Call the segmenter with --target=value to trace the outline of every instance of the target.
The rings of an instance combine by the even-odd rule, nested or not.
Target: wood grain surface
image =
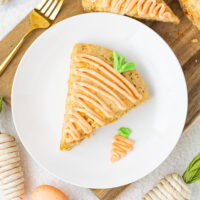
[[[170,0],[166,1],[178,16],[181,20],[181,24],[177,25],[166,23],[151,21],[141,21],[150,27],[158,33],[169,45],[173,50],[177,57],[183,69],[187,84],[188,90],[189,103],[188,108],[188,114],[186,122],[184,131],[190,127],[200,116],[200,46],[199,42],[195,43],[191,41],[194,39],[200,40],[200,31],[195,27],[192,24],[184,15],[181,9],[177,0]],[[0,96],[3,96],[6,102],[10,103],[11,97],[11,91],[13,79],[18,65],[22,57],[27,49],[33,42],[44,30],[37,30],[30,35],[24,44],[19,52],[10,64],[6,71],[0,78]],[[17,43],[21,37],[26,31],[30,23],[28,16],[23,21],[14,28],[0,43],[0,64]],[[65,0],[63,7],[55,22],[56,23],[68,17],[83,13],[81,5],[81,0]],[[117,188],[97,190],[98,189],[91,189],[96,195],[99,199],[106,200],[114,200],[122,192],[129,186],[129,185]]]

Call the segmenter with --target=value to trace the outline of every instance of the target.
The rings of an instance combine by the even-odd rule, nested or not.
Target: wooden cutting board
[[[184,15],[179,5],[178,1],[174,0],[168,0],[167,2],[181,19],[181,25],[175,25],[167,23],[156,22],[150,21],[141,21],[150,27],[158,33],[168,43],[175,53],[179,60],[183,69],[187,83],[188,89],[189,103],[187,120],[185,126],[185,130],[189,128],[196,121],[200,115],[200,46],[199,42],[193,44],[192,40],[197,38],[200,42],[200,31],[198,31]],[[13,60],[5,72],[0,78],[0,96],[3,96],[6,102],[10,103],[11,97],[11,91],[13,79],[18,65],[22,57],[27,49],[33,42],[44,30],[37,30],[30,35],[24,44],[19,52]],[[17,25],[0,43],[0,64],[17,43],[28,28],[29,24],[30,24],[29,17],[26,17],[22,22]],[[65,0],[63,7],[56,20],[55,23],[72,16],[83,13],[81,5],[81,0]],[[96,195],[99,199],[106,200],[111,200],[115,199],[118,195],[128,187],[129,185],[117,188],[97,190],[91,189]]]

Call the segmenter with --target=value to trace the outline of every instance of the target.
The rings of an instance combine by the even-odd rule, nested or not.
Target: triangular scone
[[[88,136],[98,128],[106,124],[113,122],[135,107],[149,99],[150,96],[146,85],[136,70],[125,72],[121,74],[113,68],[113,52],[110,50],[96,45],[86,44],[75,44],[71,57],[71,62],[69,79],[68,84],[68,90],[65,114],[64,119],[62,134],[60,149],[63,150],[69,150],[83,139]]]
[[[200,0],[179,0],[180,3],[182,8],[183,8],[185,14],[193,23],[193,24],[197,26],[200,31]]]
[[[82,0],[82,4],[85,11],[89,12],[94,11],[106,12],[110,12],[137,18],[151,20],[156,20],[166,22],[171,22],[177,24],[180,22],[179,18],[175,15],[168,5],[162,0]]]

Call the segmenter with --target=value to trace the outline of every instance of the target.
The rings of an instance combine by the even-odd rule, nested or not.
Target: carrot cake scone
[[[200,0],[179,0],[180,3],[182,8],[183,8],[185,15],[192,21],[195,26],[200,30]]]
[[[171,22],[177,24],[180,22],[179,18],[175,15],[168,5],[163,1],[165,0],[82,0],[82,4],[85,11],[89,12],[93,11],[104,12],[110,12],[137,18],[151,20],[156,20],[166,22]]]
[[[87,44],[75,44],[71,57],[70,75],[69,75],[67,99],[60,148],[62,150],[69,150],[74,146],[80,143],[80,141],[91,134],[98,128],[106,124],[113,122],[121,117],[130,110],[141,104],[150,98],[147,86],[135,68],[134,64],[130,62],[125,62],[125,56],[118,56],[117,52],[114,52],[106,48],[95,45]]]

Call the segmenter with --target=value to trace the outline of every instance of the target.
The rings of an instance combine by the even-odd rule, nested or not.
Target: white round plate
[[[136,20],[113,14],[94,13],[76,16],[65,20],[50,28],[36,40],[26,53],[19,66],[15,78],[12,93],[12,111],[15,126],[23,144],[34,159],[53,174],[67,182],[79,186],[91,188],[108,188],[120,186],[137,180],[143,177],[159,166],[167,157],[171,152],[175,146],[181,134],[186,117],[187,107],[187,92],[185,80],[179,63],[175,56],[169,47],[156,33],[146,26]],[[67,90],[67,83],[69,74],[70,56],[73,46],[75,43],[86,43],[97,44],[119,52],[119,54],[124,55],[128,61],[133,61],[149,88],[151,99],[147,102],[133,110],[114,123],[105,126],[96,131],[95,135],[89,139],[86,139],[70,151],[60,151],[59,147]],[[119,127],[129,127],[132,131],[131,138],[135,141],[133,151],[116,163],[111,164],[109,159],[112,140]]]

